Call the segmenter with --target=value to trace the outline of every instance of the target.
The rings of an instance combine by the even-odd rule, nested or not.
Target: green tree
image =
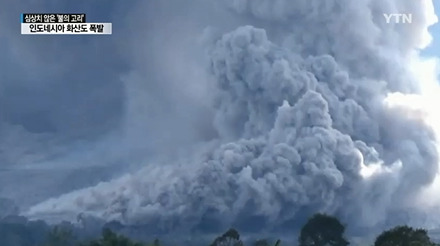
[[[265,239],[259,239],[261,240],[257,240],[254,244],[254,246],[270,246],[269,242]]]
[[[118,235],[107,228],[103,230],[101,239],[97,240],[94,240],[90,242],[81,244],[81,246],[143,246],[145,245],[139,242],[134,242],[128,238],[124,236],[120,235]]]
[[[254,246],[270,246],[269,242],[265,239],[262,239],[255,241]],[[278,239],[275,243],[275,246],[280,246],[281,242],[282,241]]]
[[[435,246],[436,244],[432,242],[428,235],[426,230],[422,229],[415,229],[411,227],[407,226],[398,226],[380,234],[376,239],[374,246]]]
[[[302,228],[298,240],[300,246],[346,246],[350,243],[344,238],[345,227],[337,218],[324,214],[314,214]]]
[[[216,238],[210,246],[242,246],[244,245],[242,241],[240,240],[240,236],[237,230],[230,228],[232,229],[230,229],[222,235]]]
[[[73,234],[71,230],[60,226],[56,226],[48,233],[46,241],[45,246],[72,246],[76,244],[77,243]]]
[[[254,246],[270,246],[269,242],[265,239],[259,239],[261,240],[257,240],[254,244]],[[275,246],[280,246],[281,240],[277,240],[275,243]]]

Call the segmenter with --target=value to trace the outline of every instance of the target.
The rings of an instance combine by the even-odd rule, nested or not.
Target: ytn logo
[[[397,24],[401,23],[405,24],[406,23],[412,23],[412,14],[385,14],[385,13],[383,14],[386,20],[386,23],[397,23]]]

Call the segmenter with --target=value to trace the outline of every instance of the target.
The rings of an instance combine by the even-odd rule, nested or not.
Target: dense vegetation
[[[9,246],[160,246],[161,242],[157,239],[150,243],[138,242],[125,236],[117,234],[107,227],[104,227],[101,235],[97,238],[79,238],[74,227],[67,223],[54,226],[49,226],[42,221],[29,221],[23,217],[15,216],[5,218],[0,221],[0,245]],[[297,245],[302,246],[339,246],[356,245],[349,242],[345,235],[345,226],[335,217],[324,214],[314,214],[302,228],[299,234]],[[426,230],[413,228],[408,226],[397,226],[397,227],[387,230],[378,235],[373,246],[440,246],[431,241]],[[238,231],[234,229],[229,229],[228,231],[214,239],[209,246],[243,246],[246,244],[242,240]],[[250,246],[282,246],[283,243],[279,240],[258,239]]]

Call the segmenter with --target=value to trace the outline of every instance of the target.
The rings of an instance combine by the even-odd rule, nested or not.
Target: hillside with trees
[[[174,245],[164,244],[158,239],[148,242],[144,242],[130,238],[114,231],[107,226],[104,227],[101,234],[94,237],[88,235],[69,223],[64,223],[54,226],[50,226],[42,221],[28,221],[26,218],[18,216],[10,216],[0,220],[0,245],[9,246],[169,246],[185,246],[190,244],[184,243]],[[245,243],[240,234],[237,230],[232,228],[212,240],[210,244],[195,241],[190,245],[223,246],[282,246],[286,245],[311,246],[339,246],[358,245],[351,243],[346,234],[346,226],[335,217],[325,214],[318,213],[309,218],[307,222],[303,225],[299,233],[296,243],[261,238]],[[419,228],[414,228],[407,225],[402,225],[384,231],[377,236],[374,242],[367,246],[440,246],[440,244],[436,244],[429,236],[427,230]],[[269,234],[267,238],[273,238]]]

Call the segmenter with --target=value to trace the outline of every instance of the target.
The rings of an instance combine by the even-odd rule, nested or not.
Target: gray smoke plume
[[[399,0],[341,0],[337,1],[307,0],[231,0],[222,2],[209,1],[146,3],[137,7],[150,9],[146,34],[158,34],[157,41],[148,40],[146,48],[138,45],[148,57],[139,58],[126,80],[127,93],[121,132],[125,137],[119,148],[128,149],[154,145],[157,137],[159,147],[153,149],[165,155],[172,155],[173,150],[165,148],[167,144],[182,145],[192,143],[192,153],[185,152],[175,162],[145,164],[138,170],[88,188],[79,189],[37,204],[24,213],[28,217],[75,220],[80,213],[108,220],[118,220],[129,225],[149,224],[163,231],[194,229],[215,230],[233,225],[245,230],[273,230],[292,225],[299,219],[318,211],[339,215],[352,226],[375,228],[398,221],[404,216],[406,222],[419,220],[425,209],[415,205],[421,191],[435,181],[439,166],[435,131],[421,118],[405,107],[392,107],[384,100],[392,93],[421,94],[420,81],[411,71],[409,63],[417,49],[424,46],[426,28],[430,23],[426,9],[427,1]],[[402,25],[386,23],[382,13],[412,13],[412,24]],[[204,9],[203,14],[187,14]],[[149,67],[143,72],[144,60]]]

